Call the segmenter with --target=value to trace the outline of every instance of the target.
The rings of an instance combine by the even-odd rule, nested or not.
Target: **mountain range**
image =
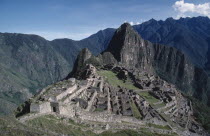
[[[1,56],[0,65],[1,80],[0,87],[0,99],[1,103],[0,108],[1,113],[7,114],[12,112],[15,107],[27,99],[39,89],[50,84],[65,78],[72,69],[78,54],[83,48],[88,48],[95,56],[107,49],[109,43],[115,33],[115,29],[109,28],[108,29],[102,30],[87,38],[79,41],[75,41],[70,39],[57,39],[52,41],[48,41],[39,36],[33,35],[2,33],[0,35],[0,52]],[[207,90],[208,86],[206,74],[200,74],[200,69],[204,69],[208,73],[210,61],[209,41],[210,33],[210,20],[206,17],[195,17],[193,18],[182,18],[178,20],[171,18],[169,18],[164,21],[157,21],[152,19],[141,24],[133,26],[133,27],[143,38],[152,42],[166,45],[174,47],[183,52],[188,57],[178,58],[183,61],[188,58],[195,65],[199,68],[195,72],[201,77],[196,78],[204,89],[193,91],[191,92],[184,90],[191,95],[195,96],[204,102],[209,104],[208,99],[210,92]],[[161,53],[156,55],[161,59]],[[165,49],[161,49],[163,53]],[[171,55],[171,52],[167,53]],[[159,49],[157,45],[157,50]],[[200,86],[195,87],[199,88]]]
[[[189,93],[198,98],[204,99],[205,93],[209,90],[208,85],[208,77],[204,70],[198,67],[191,62],[185,54],[173,47],[150,42],[144,39],[134,30],[130,24],[124,23],[116,30],[107,48],[101,53],[94,56],[88,48],[84,48],[79,54],[75,62],[72,72],[65,79],[44,88],[37,93],[27,101],[17,108],[16,115],[17,120],[22,124],[27,125],[50,135],[75,135],[70,131],[66,131],[53,129],[45,123],[49,121],[53,124],[59,122],[61,126],[65,125],[77,127],[80,127],[80,134],[88,130],[94,134],[101,134],[109,132],[115,132],[128,129],[134,131],[126,133],[126,135],[157,135],[204,136],[208,136],[209,126],[209,117],[202,115],[205,119],[205,122],[198,116],[203,110],[198,112],[194,100],[190,99]],[[208,110],[205,114],[209,114]]]

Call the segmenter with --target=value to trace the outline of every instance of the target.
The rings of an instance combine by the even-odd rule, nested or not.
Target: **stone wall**
[[[51,105],[50,107],[50,102],[46,102],[42,103],[32,103],[30,106],[30,112],[41,113],[47,113],[52,112]]]
[[[33,113],[34,112],[39,113],[40,111],[40,105],[37,103],[32,103],[30,106],[30,112]]]
[[[60,94],[56,96],[56,99],[59,100],[68,95],[69,94],[73,93],[77,88],[77,86],[75,83],[73,86],[67,89],[67,90]]]
[[[47,113],[52,112],[52,108],[51,107],[50,102],[45,102],[41,104],[40,105],[40,113]]]
[[[74,105],[66,104],[60,104],[59,106],[60,114],[66,116],[71,117],[75,117],[75,106]]]
[[[76,97],[77,95],[81,93],[85,90],[86,90],[88,86],[81,86],[80,89],[79,89],[71,95],[66,99],[65,98],[64,103],[69,103],[70,102],[72,98]]]
[[[124,116],[117,115],[113,114],[109,114],[107,111],[103,112],[88,112],[83,110],[79,108],[77,108],[76,114],[78,117],[79,118],[83,120],[86,120],[100,122],[114,122],[112,123],[130,122],[140,124],[144,124],[144,122],[132,117]]]

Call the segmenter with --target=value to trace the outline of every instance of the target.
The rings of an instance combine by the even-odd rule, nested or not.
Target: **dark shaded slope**
[[[187,55],[188,55],[191,61],[195,64],[200,67],[205,67],[205,65],[208,59],[207,56],[207,50],[209,45],[208,44],[206,40],[208,36],[209,37],[210,33],[209,29],[210,25],[210,19],[206,17],[196,17],[192,18],[182,18],[178,20],[174,20],[173,18],[169,18],[164,21],[157,21],[153,19],[146,22],[140,25],[134,26],[134,27],[143,38],[150,41],[154,43],[158,43],[175,47],[175,48],[179,49]]]
[[[0,107],[2,112],[5,113],[11,112],[15,106],[17,106],[21,102],[25,101],[33,93],[38,89],[42,87],[57,81],[63,78],[70,72],[69,65],[65,59],[58,53],[53,49],[49,42],[41,37],[34,35],[14,34],[4,33],[0,33],[0,75],[1,73],[0,80],[1,80],[0,87],[0,97],[1,103]]]

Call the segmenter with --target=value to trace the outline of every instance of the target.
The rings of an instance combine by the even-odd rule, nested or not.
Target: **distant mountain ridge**
[[[182,18],[178,20],[172,19],[174,18],[169,18],[164,21],[157,21],[153,19],[150,20],[140,25],[138,25],[134,26],[134,27],[143,38],[148,40],[154,43],[158,43],[166,45],[169,45],[181,50],[182,51],[187,55],[189,56],[192,62],[198,66],[205,68],[208,68],[209,58],[207,53],[209,49],[209,44],[207,40],[210,36],[210,19],[207,17],[195,17],[191,18]]]

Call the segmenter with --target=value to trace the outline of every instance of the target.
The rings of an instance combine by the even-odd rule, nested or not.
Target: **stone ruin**
[[[169,125],[170,127],[174,127],[170,124],[168,124],[167,117],[181,128],[194,130],[197,133],[202,133],[202,129],[198,123],[193,120],[193,112],[191,102],[184,97],[182,95],[174,86],[162,80],[155,75],[150,75],[146,73],[127,69],[115,66],[104,66],[102,70],[110,70],[116,73],[117,77],[125,82],[129,77],[133,82],[133,84],[140,90],[131,90],[119,86],[117,87],[111,86],[102,76],[98,75],[97,70],[95,67],[89,64],[83,72],[82,80],[77,80],[74,78],[59,82],[42,90],[38,95],[31,99],[30,112],[39,114],[54,113],[70,117],[78,118],[85,120],[104,122],[122,122],[120,121],[143,123],[149,123]],[[147,92],[151,95],[160,101],[152,105],[142,96],[137,92]],[[135,105],[136,111],[134,112],[139,112],[141,118],[135,118],[132,105]],[[156,104],[163,104],[164,107],[154,108]]]

